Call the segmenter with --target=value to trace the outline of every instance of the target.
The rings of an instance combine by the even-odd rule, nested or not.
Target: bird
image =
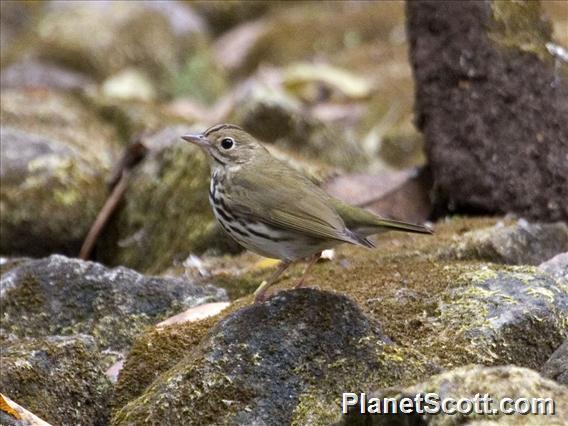
[[[425,234],[432,234],[431,230],[424,226],[379,217],[364,209],[350,205],[331,196],[304,175],[273,156],[257,139],[235,124],[217,124],[200,133],[181,136],[182,139],[198,146],[208,155],[211,173],[209,191],[209,200],[215,217],[224,231],[243,247],[262,256],[281,260],[279,266],[268,279],[262,282],[254,293],[256,302],[264,302],[267,298],[267,291],[291,264],[307,259],[307,265],[295,288],[303,286],[307,275],[324,250],[345,243],[371,248],[375,247],[369,236],[391,230]]]

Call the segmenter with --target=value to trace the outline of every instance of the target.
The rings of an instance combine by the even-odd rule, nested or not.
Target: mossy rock
[[[224,291],[210,285],[194,285],[181,278],[168,278],[146,277],[126,268],[109,269],[100,264],[54,255],[43,259],[13,262],[11,269],[3,270],[1,281],[3,317],[2,330],[4,334],[22,337],[42,337],[55,334],[70,335],[81,333],[93,335],[100,350],[117,353],[126,351],[134,338],[149,326],[166,317],[207,301],[220,301],[226,298]]]
[[[2,115],[1,173],[2,181],[0,192],[0,225],[2,237],[0,244],[0,252],[9,255],[28,255],[39,256],[56,252],[76,255],[83,239],[103,204],[107,195],[105,179],[112,165],[117,139],[113,129],[99,118],[95,112],[78,99],[57,91],[7,90],[2,91],[1,107]]]
[[[254,424],[258,423],[283,424],[305,417],[302,403],[316,395],[326,400],[324,413],[311,413],[317,418],[328,418],[337,408],[338,395],[335,390],[360,385],[373,378],[383,383],[394,383],[424,367],[412,363],[410,355],[400,356],[403,352],[382,333],[378,324],[364,316],[354,303],[343,296],[309,289],[302,289],[297,291],[281,293],[264,304],[258,304],[235,311],[218,323],[199,344],[172,368],[163,374],[141,395],[116,412],[112,424],[135,424],[143,420],[152,423],[166,422],[170,424]]]
[[[200,43],[186,59],[178,71],[167,81],[166,88],[167,94],[176,97],[180,97],[185,96],[203,104],[212,104],[219,99],[222,94],[226,91],[228,85],[227,76],[220,66],[217,65],[213,58],[211,49],[207,43]]]
[[[94,340],[91,336],[83,335],[62,337],[57,336],[35,339],[24,339],[2,343],[0,359],[2,367],[0,378],[0,386],[6,395],[45,420],[53,424],[108,425],[109,410],[112,387],[101,366],[101,359]]]
[[[88,98],[102,118],[108,121],[116,128],[122,142],[126,145],[135,141],[145,142],[145,137],[153,134],[168,126],[188,126],[192,123],[183,118],[178,115],[172,115],[164,108],[157,103],[138,101],[140,100],[124,100],[102,96],[99,92],[89,94]]]
[[[162,328],[155,328],[139,336],[134,342],[129,352],[118,378],[115,388],[112,405],[115,411],[141,395],[145,390],[149,386],[163,373],[174,367],[179,361],[196,348],[209,330],[218,322],[219,315],[193,323],[176,324]]]
[[[429,379],[423,383],[404,388],[398,387],[366,393],[367,401],[371,398],[392,398],[400,401],[403,397],[416,398],[419,393],[423,396],[430,393],[437,394],[441,399],[450,398],[457,400],[464,398],[474,401],[477,395],[482,397],[487,394],[494,403],[481,405],[487,410],[497,409],[496,413],[447,414],[443,413],[432,415],[414,411],[408,414],[397,413],[388,415],[371,414],[361,415],[359,406],[352,406],[340,425],[347,426],[363,425],[380,426],[400,426],[414,424],[433,426],[450,426],[459,424],[539,426],[543,424],[561,426],[568,422],[568,388],[558,384],[541,376],[533,370],[514,366],[484,367],[476,364],[445,372]],[[498,409],[497,401],[505,398],[517,399],[552,399],[554,403],[554,413],[542,414],[528,414],[524,415],[517,413],[508,416]],[[525,409],[526,405],[520,404],[521,409]]]
[[[541,273],[537,268],[523,267],[497,268],[491,266],[477,271],[464,273],[460,278],[465,285],[448,292],[439,307],[437,322],[443,324],[444,334],[463,336],[468,342],[467,346],[484,364],[495,364],[512,363],[536,369],[540,368],[559,344],[568,337],[568,289],[550,277]]]

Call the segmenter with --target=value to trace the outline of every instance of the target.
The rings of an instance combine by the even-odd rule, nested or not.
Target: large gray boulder
[[[19,337],[42,337],[56,334],[71,335],[81,333],[93,335],[100,350],[123,352],[128,349],[133,338],[147,327],[172,314],[208,301],[226,300],[225,292],[211,285],[200,286],[179,278],[147,277],[123,267],[110,269],[100,264],[54,255],[47,258],[16,262],[13,268],[4,270],[0,282],[3,315],[1,329],[4,335],[13,335]]]
[[[505,224],[501,222],[494,226],[476,230],[454,237],[455,241],[444,254],[460,260],[477,260],[516,265],[538,265],[560,253],[568,251],[568,226],[562,222],[546,224],[536,223],[529,223],[525,220],[520,220],[512,224]]]

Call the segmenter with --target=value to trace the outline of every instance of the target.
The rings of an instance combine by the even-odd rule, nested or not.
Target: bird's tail
[[[334,200],[334,205],[338,213],[342,218],[348,228],[366,240],[364,237],[392,230],[405,232],[425,234],[433,234],[432,230],[424,226],[400,221],[383,218],[379,217],[368,211],[354,206],[351,206],[338,200]],[[364,241],[360,241],[364,245],[366,245]]]
[[[379,232],[384,229],[385,231],[389,230],[425,234],[431,234],[434,232],[432,230],[424,226],[405,222],[382,218],[376,217],[376,218],[370,229],[372,232],[372,228],[377,228],[378,233]]]

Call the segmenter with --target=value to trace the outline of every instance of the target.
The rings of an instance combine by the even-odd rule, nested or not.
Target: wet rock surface
[[[81,333],[93,335],[100,349],[117,352],[126,351],[133,338],[147,327],[171,314],[207,301],[224,300],[224,292],[213,286],[198,286],[179,278],[146,277],[124,267],[109,269],[97,263],[70,259],[63,256],[54,255],[47,258],[22,262],[7,270],[2,271],[1,285],[3,314],[2,329],[4,334],[20,337],[41,337],[56,334],[71,335]]]
[[[488,394],[494,401],[489,409],[497,409],[496,401],[503,398],[550,398],[556,402],[555,413],[546,415],[522,414],[506,415],[501,412],[494,414],[475,414],[474,424],[509,425],[538,425],[543,423],[561,426],[568,420],[568,389],[541,376],[533,370],[511,366],[489,367],[470,365],[432,377],[427,381],[408,388],[390,388],[368,393],[366,398],[391,398],[400,399],[404,397],[415,398],[417,394],[436,393],[441,399],[448,398],[465,398],[474,399],[476,394]],[[450,415],[442,414],[434,416],[415,412],[411,414],[375,415],[363,415],[357,412],[357,407],[353,407],[342,420],[341,425],[405,425],[412,424],[448,426],[463,422],[469,422],[470,416],[459,414]]]
[[[568,170],[565,165],[568,140],[568,126],[564,117],[568,116],[568,94],[567,65],[549,54],[545,44],[551,43],[551,28],[537,2],[459,2],[411,1],[407,4],[407,26],[410,40],[411,60],[416,80],[417,125],[425,134],[427,155],[433,174],[436,203],[441,210],[452,211],[497,213],[514,212],[532,220],[555,221],[568,219],[568,207],[564,200],[568,198]]]
[[[112,387],[101,366],[101,358],[97,350],[95,341],[91,336],[78,335],[74,336],[52,336],[44,338],[15,340],[1,343],[1,355],[2,373],[0,377],[1,390],[23,406],[46,421],[55,424],[70,424],[103,425],[108,423],[109,409]]]

